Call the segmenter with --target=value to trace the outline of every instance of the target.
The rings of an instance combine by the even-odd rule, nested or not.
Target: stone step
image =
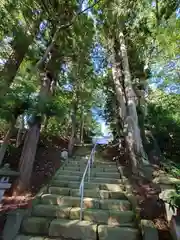
[[[116,192],[114,191],[121,191],[125,190],[125,186],[122,184],[115,184],[101,183],[99,188],[102,190],[107,190]]]
[[[125,189],[124,185],[117,183],[119,184],[103,183],[89,182],[85,182],[84,185],[84,189],[96,189],[105,190],[116,191],[120,191],[125,190]],[[79,188],[80,186],[80,181],[71,181],[73,182],[65,181],[54,180],[51,182],[51,186],[66,188]]]
[[[87,164],[87,163],[89,159],[89,156],[88,158],[84,158],[76,159],[68,160],[66,163],[80,164],[79,163]],[[114,161],[106,161],[95,159],[93,163],[96,164],[97,162],[97,164],[112,165],[116,165],[116,162]]]
[[[125,240],[123,239],[132,240],[138,240],[142,238],[140,238],[140,234],[138,230],[138,229],[126,227],[117,227],[105,225],[99,225],[98,228],[98,239],[101,240],[121,240],[119,239]]]
[[[140,239],[140,235],[138,230],[134,228],[128,227],[123,227],[104,225],[97,225],[92,222],[88,221],[71,220],[61,219],[55,219],[50,222],[46,220],[45,222],[43,218],[34,217],[30,217],[23,221],[22,226],[22,230],[24,234],[36,235],[42,235],[40,236],[46,235],[54,239],[60,237],[66,239],[74,239],[72,240],[87,239],[96,240],[98,235],[98,239],[103,240],[117,240],[121,239],[136,240]],[[30,240],[27,238],[23,238],[22,234],[20,237],[16,237],[16,240]],[[41,236],[39,239],[34,237],[34,239],[41,240]],[[48,237],[43,237],[48,240]]]
[[[96,240],[97,234],[97,224],[87,221],[71,220],[60,219],[56,219],[51,222],[49,230],[49,236],[52,237],[62,237],[66,239],[71,239],[76,240],[85,239]]]
[[[118,178],[116,179],[120,178],[120,174],[117,172],[96,172],[92,171],[91,173],[91,177],[106,178]],[[84,173],[85,172],[70,171],[64,170],[60,170],[62,171],[58,171],[55,176],[56,179],[56,177],[59,178],[61,176],[77,176],[82,177]]]
[[[39,205],[35,205],[32,210],[32,216],[39,217],[44,217],[51,218],[49,217],[60,218],[64,218],[69,219],[70,215],[70,212],[72,208],[70,207],[61,207],[56,205],[52,205],[38,204]]]
[[[62,171],[58,171],[55,176],[59,177],[60,176],[65,176],[63,175],[68,176],[78,176],[82,177],[84,172],[85,171],[75,171],[61,170]]]
[[[55,175],[54,178],[54,180],[64,181],[62,182],[67,181],[69,180],[70,181],[79,181],[83,178],[79,176],[73,176],[69,175],[71,176],[65,175]]]
[[[93,170],[97,172],[98,172],[99,169],[99,172],[118,172],[118,170],[116,166],[112,166],[100,165],[93,165],[92,167],[91,165],[91,170]],[[70,169],[74,171],[79,171],[79,170],[84,172],[84,171],[86,167],[86,165],[79,165],[81,164],[75,165],[70,164],[66,165],[62,165],[64,166],[58,170],[64,169],[62,170],[68,170]]]
[[[117,184],[121,184],[122,182],[122,180],[121,179],[106,177],[105,176],[101,178],[102,177],[96,177],[92,176],[91,175],[90,180],[93,184],[94,182],[99,183],[104,183]],[[72,175],[74,176],[62,175],[55,175],[53,180],[56,180],[64,182],[65,181],[81,181],[82,179],[82,177],[80,176],[76,176]],[[87,175],[86,178],[87,180]]]
[[[15,239],[12,240],[59,240],[57,239],[52,238],[41,236],[37,236],[23,235],[18,235],[18,237],[17,235]]]
[[[65,166],[86,166],[88,161],[84,162],[86,161],[73,161],[65,163]],[[96,162],[96,160],[93,164],[93,166],[97,166],[102,167],[100,166],[107,167],[116,167],[117,169],[116,164],[116,163],[101,162]]]
[[[94,178],[92,176],[91,180],[92,184],[93,182],[102,183],[117,184],[122,184],[122,180],[120,179],[106,178],[96,178],[98,177]]]
[[[50,218],[36,217],[27,217],[22,221],[21,228],[21,233],[26,234],[34,235],[35,234],[42,236],[43,235],[48,236],[50,223],[51,223],[51,219]]]
[[[110,199],[103,199],[99,200],[99,209],[113,210],[122,211],[128,211],[132,209],[131,206],[130,202],[128,200],[124,200]]]
[[[130,227],[134,226],[134,219],[135,217],[133,212],[131,211],[124,211],[126,212],[118,211],[120,212],[115,211],[96,209],[85,209],[83,212],[83,218],[84,220],[94,222],[100,224],[105,224],[113,226],[123,226]]]
[[[118,173],[118,169],[116,168],[109,168],[105,167],[107,168],[95,167],[97,168],[93,167],[91,168],[91,172],[96,173],[106,172],[109,173]],[[72,166],[74,167],[70,166],[65,166],[61,168],[55,173],[59,173],[63,171],[67,171],[80,172],[84,173],[85,167],[81,167],[75,166],[76,167]]]
[[[111,210],[126,211],[131,210],[131,205],[129,201],[127,200],[107,199],[100,199],[96,198],[84,197],[84,208],[88,208],[103,209]],[[80,207],[80,197],[66,196],[62,196],[54,194],[43,194],[41,197],[41,202],[42,204],[51,205],[57,205],[63,207]]]
[[[116,172],[112,173],[114,172],[111,173],[111,172],[95,173],[92,172],[92,176],[94,176],[98,178],[116,178],[116,179],[120,178],[120,174]]]
[[[110,199],[108,198],[117,199],[127,199],[124,192],[122,190],[120,191],[118,191],[102,190],[96,186],[95,188],[88,189],[84,189],[84,197],[90,197],[104,199]],[[48,192],[48,193],[53,194],[68,196],[76,196],[76,197],[80,196],[79,189],[62,188],[58,187],[49,187]],[[100,185],[99,186],[100,188]]]
[[[64,166],[59,169],[56,173],[57,173],[63,170],[70,171],[75,171],[80,172],[78,171],[83,172],[84,172],[85,169],[84,166],[80,168],[79,166],[72,166],[66,165],[68,166]]]
[[[90,221],[97,223],[112,225],[117,226],[134,226],[134,219],[135,217],[133,212],[132,211],[128,211],[122,212],[124,211],[119,211],[119,212],[111,210],[91,209],[85,209],[83,212],[83,220]],[[32,211],[32,216],[35,217],[59,218],[75,220],[79,220],[80,216],[80,208],[76,207],[72,208],[66,207],[61,207],[53,205],[47,205],[39,204],[34,207]]]

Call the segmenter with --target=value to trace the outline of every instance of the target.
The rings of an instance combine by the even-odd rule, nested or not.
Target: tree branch
[[[70,27],[73,24],[77,17],[83,13],[84,13],[88,10],[92,8],[96,5],[101,1],[103,0],[99,0],[97,1],[90,6],[88,7],[76,14],[70,22],[62,25],[58,27],[57,28],[56,32],[54,34],[51,42],[48,47],[47,47],[45,52],[42,58],[37,62],[36,67],[39,68],[41,67],[48,56],[49,53],[52,49],[59,35],[60,30]]]

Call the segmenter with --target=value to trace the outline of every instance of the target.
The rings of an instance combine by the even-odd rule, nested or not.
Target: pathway
[[[43,195],[38,199],[32,209],[31,215],[22,221],[20,233],[14,240],[58,240],[62,239],[87,240],[121,240],[119,239],[136,240],[140,240],[138,228],[135,223],[135,215],[132,210],[130,203],[126,197],[125,189],[119,174],[115,163],[106,161],[100,158],[96,159],[92,170],[90,183],[86,182],[85,184],[84,199],[83,221],[79,221],[80,215],[80,207],[79,186],[85,167],[87,163],[87,159],[81,156],[70,160],[63,165],[56,173],[53,179]]]

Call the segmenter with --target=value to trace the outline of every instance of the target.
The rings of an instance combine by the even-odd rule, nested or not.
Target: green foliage
[[[69,136],[71,132],[71,114],[74,104],[76,108],[77,131],[78,133],[83,120],[84,122],[84,131],[88,135],[94,132],[100,134],[100,126],[94,118],[92,112],[92,108],[99,108],[116,137],[121,134],[121,124],[118,114],[117,97],[112,84],[112,77],[106,62],[111,62],[112,52],[112,39],[118,39],[120,30],[123,30],[127,47],[133,86],[139,88],[146,89],[147,79],[150,75],[150,68],[153,68],[155,63],[161,63],[157,67],[167,64],[172,58],[177,60],[176,69],[167,74],[166,69],[158,72],[158,76],[164,79],[162,88],[170,84],[179,82],[178,76],[179,62],[177,58],[179,43],[179,19],[176,19],[175,12],[179,2],[174,0],[159,1],[159,13],[150,1],[117,0],[109,1],[88,1],[89,6],[94,5],[91,14],[84,13],[80,14],[79,0],[66,1],[14,0],[7,0],[0,3],[1,11],[0,20],[0,58],[4,61],[14,62],[13,56],[20,56],[27,42],[31,43],[22,60],[19,68],[13,69],[15,77],[6,95],[0,98],[0,113],[2,126],[23,113],[29,118],[39,116],[42,121],[46,118],[48,123],[45,130],[48,134]],[[152,129],[153,133],[157,139],[164,154],[169,158],[175,158],[170,156],[170,152],[177,156],[180,152],[176,149],[179,134],[180,114],[177,105],[180,99],[178,95],[159,93],[157,94],[151,93],[148,102],[148,116],[146,120],[146,127]],[[38,95],[42,84],[39,72],[50,71],[56,83],[54,92],[40,100]],[[105,63],[103,65],[105,69],[103,74],[95,74],[94,67],[98,61],[93,59],[92,52],[97,41],[105,49],[102,57]],[[1,82],[6,82],[6,76],[10,75],[11,71],[5,71],[3,62],[0,68],[3,77]],[[51,43],[53,46],[38,70],[36,67],[38,62],[42,59]],[[165,143],[167,139],[172,146],[171,152]]]
[[[172,94],[167,94],[160,90],[156,90],[149,95],[148,100],[148,116],[145,123],[147,128],[151,130],[153,134],[159,145],[162,152],[166,158],[174,161],[179,162],[179,156],[180,152],[178,147],[180,143],[180,106],[179,108],[180,95],[171,93]]]
[[[173,209],[177,208],[178,210],[180,207],[180,186],[178,185],[177,184],[175,189],[176,191],[172,194],[171,194],[170,198],[168,202],[169,202],[171,208]]]

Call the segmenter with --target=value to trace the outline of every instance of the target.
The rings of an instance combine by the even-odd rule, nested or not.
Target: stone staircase
[[[86,240],[121,240],[119,239],[135,240],[140,239],[140,232],[136,226],[135,215],[132,209],[131,203],[127,200],[125,189],[116,166],[116,163],[104,161],[100,158],[96,159],[91,172],[91,182],[85,182],[83,221],[79,221],[80,215],[80,206],[79,185],[87,163],[87,159],[81,157],[77,158],[66,161],[63,166],[59,169],[44,193],[32,208],[31,214],[23,219],[21,226],[19,235],[15,237],[15,240],[58,240],[63,239]]]

